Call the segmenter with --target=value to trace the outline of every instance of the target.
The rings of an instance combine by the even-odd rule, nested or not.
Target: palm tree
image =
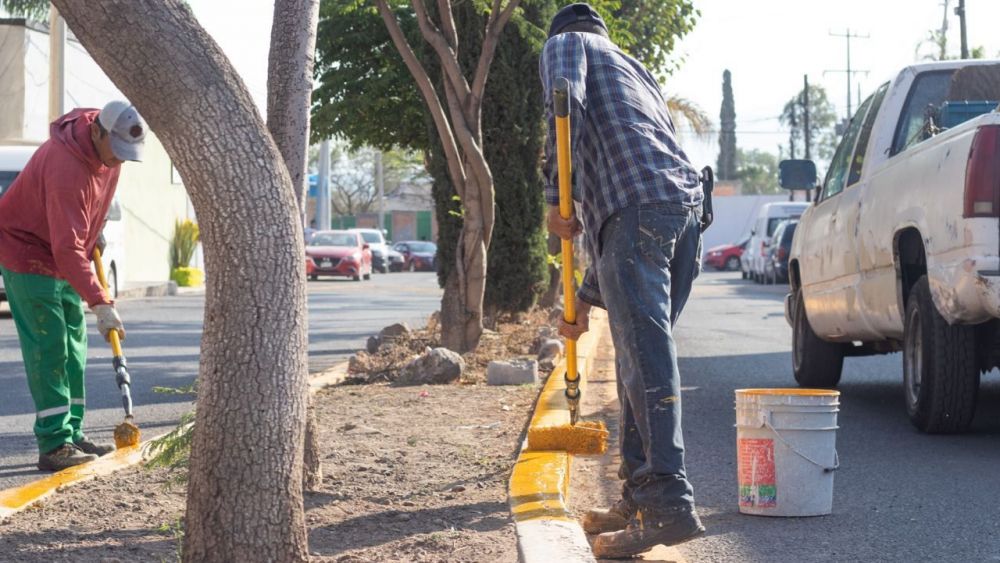
[[[711,137],[713,124],[707,113],[695,103],[683,97],[676,95],[671,95],[667,100],[667,109],[676,122],[679,120],[686,123],[690,131],[698,140],[707,140]]]
[[[49,4],[48,0],[0,0],[0,9],[15,17],[23,17],[40,21],[44,21],[48,20]]]

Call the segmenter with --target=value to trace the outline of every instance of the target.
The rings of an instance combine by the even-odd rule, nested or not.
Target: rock
[[[538,378],[538,362],[534,360],[518,359],[507,361],[493,361],[488,364],[487,369],[487,383],[490,385],[511,385],[532,384],[537,382]]]
[[[378,335],[370,336],[367,340],[366,349],[369,354],[375,354],[379,349],[381,345],[382,341],[381,337]]]
[[[463,486],[461,485],[457,485],[453,487],[452,487],[450,491],[454,493],[464,492],[467,489]]]
[[[446,384],[454,382],[460,378],[465,368],[465,362],[460,355],[446,348],[441,347],[431,349],[412,361],[403,368],[397,381],[400,384],[409,385],[432,384]]]
[[[379,335],[380,341],[393,340],[406,335],[410,334],[411,330],[406,323],[395,323],[397,324],[390,325],[382,329]]]
[[[539,370],[545,378],[554,370],[556,364],[564,354],[564,346],[562,341],[554,338],[550,338],[543,341],[538,348],[537,357]]]

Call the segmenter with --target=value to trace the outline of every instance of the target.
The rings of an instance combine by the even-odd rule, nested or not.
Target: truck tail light
[[[1000,125],[983,126],[977,130],[971,148],[967,164],[965,184],[964,217],[1000,217]]]

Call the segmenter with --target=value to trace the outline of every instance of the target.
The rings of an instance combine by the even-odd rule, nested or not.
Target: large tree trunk
[[[309,186],[306,179],[312,82],[319,4],[319,0],[276,0],[274,8],[268,68],[267,126],[283,158],[296,193],[302,224],[306,225],[306,200]],[[305,490],[317,490],[322,483],[322,469],[318,446],[314,409],[308,408],[303,474],[303,486]]]
[[[207,287],[196,424],[191,456],[184,547],[185,561],[303,561],[308,557],[302,498],[302,465],[306,410],[306,332],[302,229],[292,183],[281,156],[237,73],[182,0],[154,2],[53,0],[74,33],[105,72],[148,121],[182,175],[200,221],[207,274]]]

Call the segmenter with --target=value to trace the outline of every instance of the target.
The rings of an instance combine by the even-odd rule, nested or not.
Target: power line
[[[861,35],[854,33],[848,28],[844,34],[829,32],[829,35],[835,37],[842,37],[846,39],[847,55],[846,59],[847,65],[846,69],[842,70],[825,70],[823,74],[832,73],[845,73],[847,78],[847,112],[846,121],[850,121],[852,114],[852,107],[851,100],[852,96],[851,79],[854,74],[869,74],[869,70],[856,70],[851,68],[851,39],[870,39],[870,34]]]

